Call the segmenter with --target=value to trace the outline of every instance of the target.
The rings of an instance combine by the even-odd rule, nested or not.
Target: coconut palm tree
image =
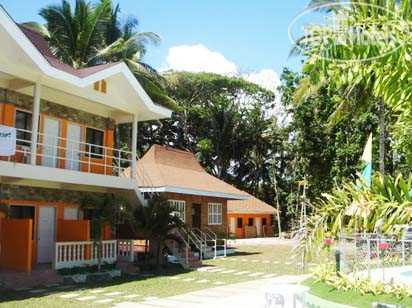
[[[40,33],[49,43],[53,52],[59,60],[76,68],[82,68],[105,63],[122,61],[126,63],[152,99],[173,108],[176,104],[167,94],[165,90],[165,80],[149,65],[142,61],[149,44],[157,44],[161,38],[153,32],[137,32],[138,20],[130,16],[122,24],[119,5],[113,6],[112,0],[102,0],[95,5],[86,0],[76,0],[74,10],[67,0],[62,0],[61,4],[47,6],[39,11],[46,23],[44,25],[34,22],[29,22],[22,24]]]
[[[62,0],[61,4],[50,5],[41,9],[39,14],[43,17],[46,22],[45,25],[33,22],[23,24],[37,31],[45,37],[57,58],[63,62],[77,68],[87,67],[96,64],[95,52],[105,43],[105,35],[104,31],[111,17],[111,0],[103,0],[94,5],[87,1],[83,0],[77,0],[73,10],[68,0]]]

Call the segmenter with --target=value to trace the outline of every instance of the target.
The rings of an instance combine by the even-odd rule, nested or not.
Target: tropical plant
[[[126,63],[152,99],[173,108],[175,103],[165,92],[165,80],[149,65],[143,62],[142,58],[146,53],[148,44],[157,44],[161,38],[153,32],[137,32],[138,22],[136,18],[128,17],[125,22],[121,22],[120,5],[113,6],[112,0],[102,0],[94,5],[88,0],[77,0],[73,10],[68,0],[62,0],[61,4],[46,6],[39,11],[46,23],[44,25],[36,22],[27,22],[23,24],[41,34],[49,43],[53,52],[59,60],[76,68],[83,68],[99,64],[122,61]]]
[[[345,184],[329,193],[324,193],[316,206],[315,212],[310,216],[301,236],[299,244],[295,247],[294,252],[296,256],[300,256],[305,260],[310,260],[319,253],[327,233],[329,238],[331,236],[337,239],[342,232],[350,233],[361,232],[374,232],[378,224],[383,221],[380,232],[387,234],[397,225],[407,224],[412,221],[412,197],[409,195],[412,190],[412,175],[405,179],[399,174],[394,180],[389,176],[383,176],[379,174],[373,177],[370,189],[362,180]]]
[[[334,264],[330,262],[324,262],[316,267],[313,271],[313,277],[316,283],[320,282],[324,282],[334,287],[338,290],[342,290],[347,291],[351,290],[360,292],[361,294],[365,294],[369,293],[375,295],[380,295],[385,294],[394,296],[398,298],[403,297],[412,296],[412,290],[407,286],[393,283],[389,284],[386,284],[382,282],[373,282],[368,278],[363,277],[352,273],[353,274],[336,273]]]
[[[336,98],[336,110],[331,119],[331,123],[336,123],[342,113],[347,112],[353,113],[354,108],[359,111],[371,104],[377,104],[379,112],[379,127],[380,135],[379,142],[380,148],[379,157],[380,173],[385,174],[385,146],[386,142],[385,119],[385,106],[393,107],[391,111],[395,111],[395,102],[387,97],[397,91],[399,87],[392,83],[392,87],[382,91],[382,83],[388,79],[388,72],[393,72],[393,64],[399,61],[402,51],[396,52],[382,58],[369,61],[357,61],[361,59],[377,57],[386,53],[395,47],[390,44],[377,44],[372,41],[368,44],[341,44],[336,42],[338,37],[331,35],[325,43],[325,39],[303,38],[297,43],[307,52],[302,52],[308,57],[302,70],[307,76],[301,80],[299,88],[296,94],[296,102],[301,101],[315,93],[326,84],[329,89],[344,88],[344,95]],[[368,25],[382,30],[388,24],[392,24],[393,15],[390,11],[397,13],[403,17],[410,7],[410,1],[373,0],[367,4],[381,6],[388,10],[380,10],[370,6],[366,11],[362,6],[364,1],[351,1],[348,11],[343,7],[334,3],[326,7],[330,13],[346,12],[348,16],[348,21],[351,27],[363,26]],[[327,0],[313,0],[309,6],[331,3]],[[396,74],[406,77],[408,73],[400,74],[406,69],[399,67]],[[291,54],[300,54],[303,50],[296,47],[292,50]],[[351,60],[349,61],[334,61],[330,59]],[[406,29],[396,29],[404,33]],[[402,33],[403,37],[408,34]]]
[[[99,1],[96,5],[92,5],[91,2],[84,0],[76,0],[75,8],[73,10],[68,0],[62,0],[61,4],[57,5],[50,5],[41,9],[39,14],[46,21],[45,25],[34,22],[23,23],[24,25],[37,31],[43,35],[49,43],[54,54],[63,62],[77,68],[87,67],[96,64],[96,51],[105,43],[105,30],[111,17],[111,0],[105,0]]]
[[[166,239],[175,239],[169,234],[172,230],[183,227],[184,225],[183,221],[178,217],[172,214],[177,210],[168,203],[168,199],[162,195],[153,195],[149,201],[147,206],[142,206],[137,208],[134,213],[135,221],[134,225],[136,229],[143,233],[146,239],[149,239],[149,245],[151,254],[155,257],[155,262],[157,269],[163,262],[163,256]]]
[[[129,222],[132,222],[133,217],[131,214],[131,207],[124,199],[114,194],[101,194],[87,193],[82,196],[81,203],[81,209],[88,212],[91,217],[90,224],[91,230],[91,236],[94,242],[94,245],[97,245],[98,270],[101,271],[102,261],[102,254],[104,229],[107,225],[113,230],[118,222],[120,220]]]

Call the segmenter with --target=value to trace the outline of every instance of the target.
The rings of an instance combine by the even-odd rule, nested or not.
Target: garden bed
[[[412,307],[412,297],[396,298],[395,296],[387,295],[382,295],[362,294],[361,292],[349,290],[350,291],[336,290],[334,287],[322,282],[316,283],[314,279],[310,278],[302,283],[310,288],[310,294],[311,294],[324,300],[340,304],[346,305],[350,305],[351,307],[368,308],[372,307],[372,303],[376,302],[400,306],[405,307]]]

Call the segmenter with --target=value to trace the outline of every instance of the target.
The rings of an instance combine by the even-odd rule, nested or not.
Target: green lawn
[[[370,308],[373,302],[377,302],[401,306],[406,307],[412,307],[412,297],[404,298],[397,298],[392,296],[386,295],[381,295],[375,296],[371,294],[362,295],[360,292],[354,291],[345,291],[337,290],[333,287],[325,283],[315,283],[313,279],[309,279],[304,282],[305,285],[310,287],[310,293],[318,297],[331,301],[338,303],[349,305],[354,307],[365,308]]]
[[[74,307],[78,308],[95,307],[112,307],[117,303],[128,301],[138,302],[147,297],[165,297],[218,286],[215,282],[227,284],[242,282],[260,278],[246,275],[223,274],[218,272],[184,271],[173,264],[159,274],[148,277],[125,277],[102,283],[76,285],[64,290],[56,288],[47,288],[47,292],[35,294],[24,291],[0,291],[0,307],[14,308],[21,307],[29,308]],[[206,267],[217,267],[225,270],[248,271],[252,273],[260,272],[266,274],[287,275],[303,273],[298,266],[293,264],[290,260],[291,247],[286,245],[278,245],[276,246],[246,246],[238,247],[237,254],[224,259],[208,260],[203,262]],[[106,304],[93,304],[97,300],[111,299],[115,300]],[[80,295],[70,299],[61,298],[61,296],[74,293]],[[96,298],[79,302],[79,297],[95,296]],[[137,294],[141,296],[131,299],[127,299],[122,296]],[[110,292],[121,292],[121,294],[109,296],[104,294]],[[208,283],[199,283],[198,280],[208,280]],[[104,290],[99,293],[92,293],[97,290]],[[183,281],[187,278],[191,281]]]

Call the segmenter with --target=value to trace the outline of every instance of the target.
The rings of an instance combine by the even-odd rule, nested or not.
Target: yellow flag
[[[372,132],[369,136],[368,140],[366,145],[362,156],[362,160],[369,163],[372,162]]]

